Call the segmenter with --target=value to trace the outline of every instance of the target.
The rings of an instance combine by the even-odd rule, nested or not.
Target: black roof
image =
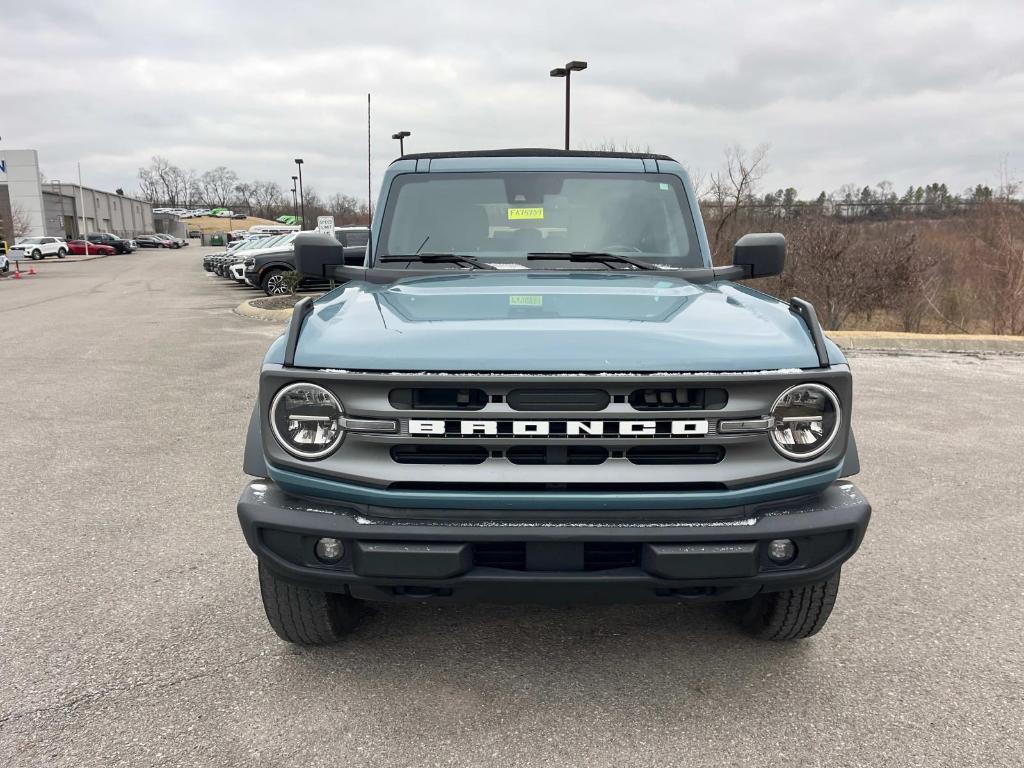
[[[564,150],[541,148],[511,148],[505,149],[466,151],[433,152],[413,154],[407,154],[397,159],[425,159],[479,157],[589,157],[643,159],[674,161],[671,157],[660,154],[610,151]]]

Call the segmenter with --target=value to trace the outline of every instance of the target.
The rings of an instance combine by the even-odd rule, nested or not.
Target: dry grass
[[[197,229],[205,233],[224,233],[238,229],[246,229],[256,225],[269,226],[280,225],[279,222],[256,217],[248,217],[241,219],[220,218],[211,216],[204,216],[181,220],[189,230]]]

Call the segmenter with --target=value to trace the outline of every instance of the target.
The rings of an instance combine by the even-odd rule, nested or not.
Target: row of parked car
[[[291,289],[285,275],[295,270],[294,241],[299,232],[291,232],[286,234],[274,235],[253,234],[234,242],[224,251],[209,254],[203,257],[203,270],[238,283],[259,289],[269,296],[287,294]],[[355,255],[364,250],[369,239],[369,228],[360,226],[335,227],[335,238]],[[300,285],[300,289],[312,290],[327,286],[327,281],[306,277]]]
[[[191,218],[203,216],[212,216],[218,218],[246,219],[247,215],[243,213],[236,213],[228,209],[221,208],[207,209],[203,208],[199,209],[190,209],[162,207],[153,209],[153,213],[158,214],[168,214],[173,215],[179,218]]]
[[[52,236],[45,236],[21,238],[8,248],[8,258],[13,261],[26,260],[41,260],[50,255],[62,259],[70,254],[75,255],[89,254],[100,255],[111,255],[117,253],[130,253],[139,248],[146,247],[180,248],[189,245],[188,241],[168,234],[158,234],[140,235],[133,238],[122,238],[110,233],[88,233],[85,239],[68,239]]]

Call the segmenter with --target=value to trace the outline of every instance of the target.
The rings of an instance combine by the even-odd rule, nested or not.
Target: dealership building
[[[80,237],[83,232],[107,232],[126,237],[154,231],[152,205],[148,202],[128,196],[81,186],[60,180],[43,181],[39,168],[37,150],[0,150],[0,240],[12,242],[19,236],[39,236]]]

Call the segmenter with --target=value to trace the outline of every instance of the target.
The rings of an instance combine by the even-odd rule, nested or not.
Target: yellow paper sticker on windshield
[[[510,306],[543,306],[543,295],[509,295],[509,302]]]
[[[544,220],[544,211],[543,207],[526,207],[514,208],[510,207],[508,210],[508,220]]]

